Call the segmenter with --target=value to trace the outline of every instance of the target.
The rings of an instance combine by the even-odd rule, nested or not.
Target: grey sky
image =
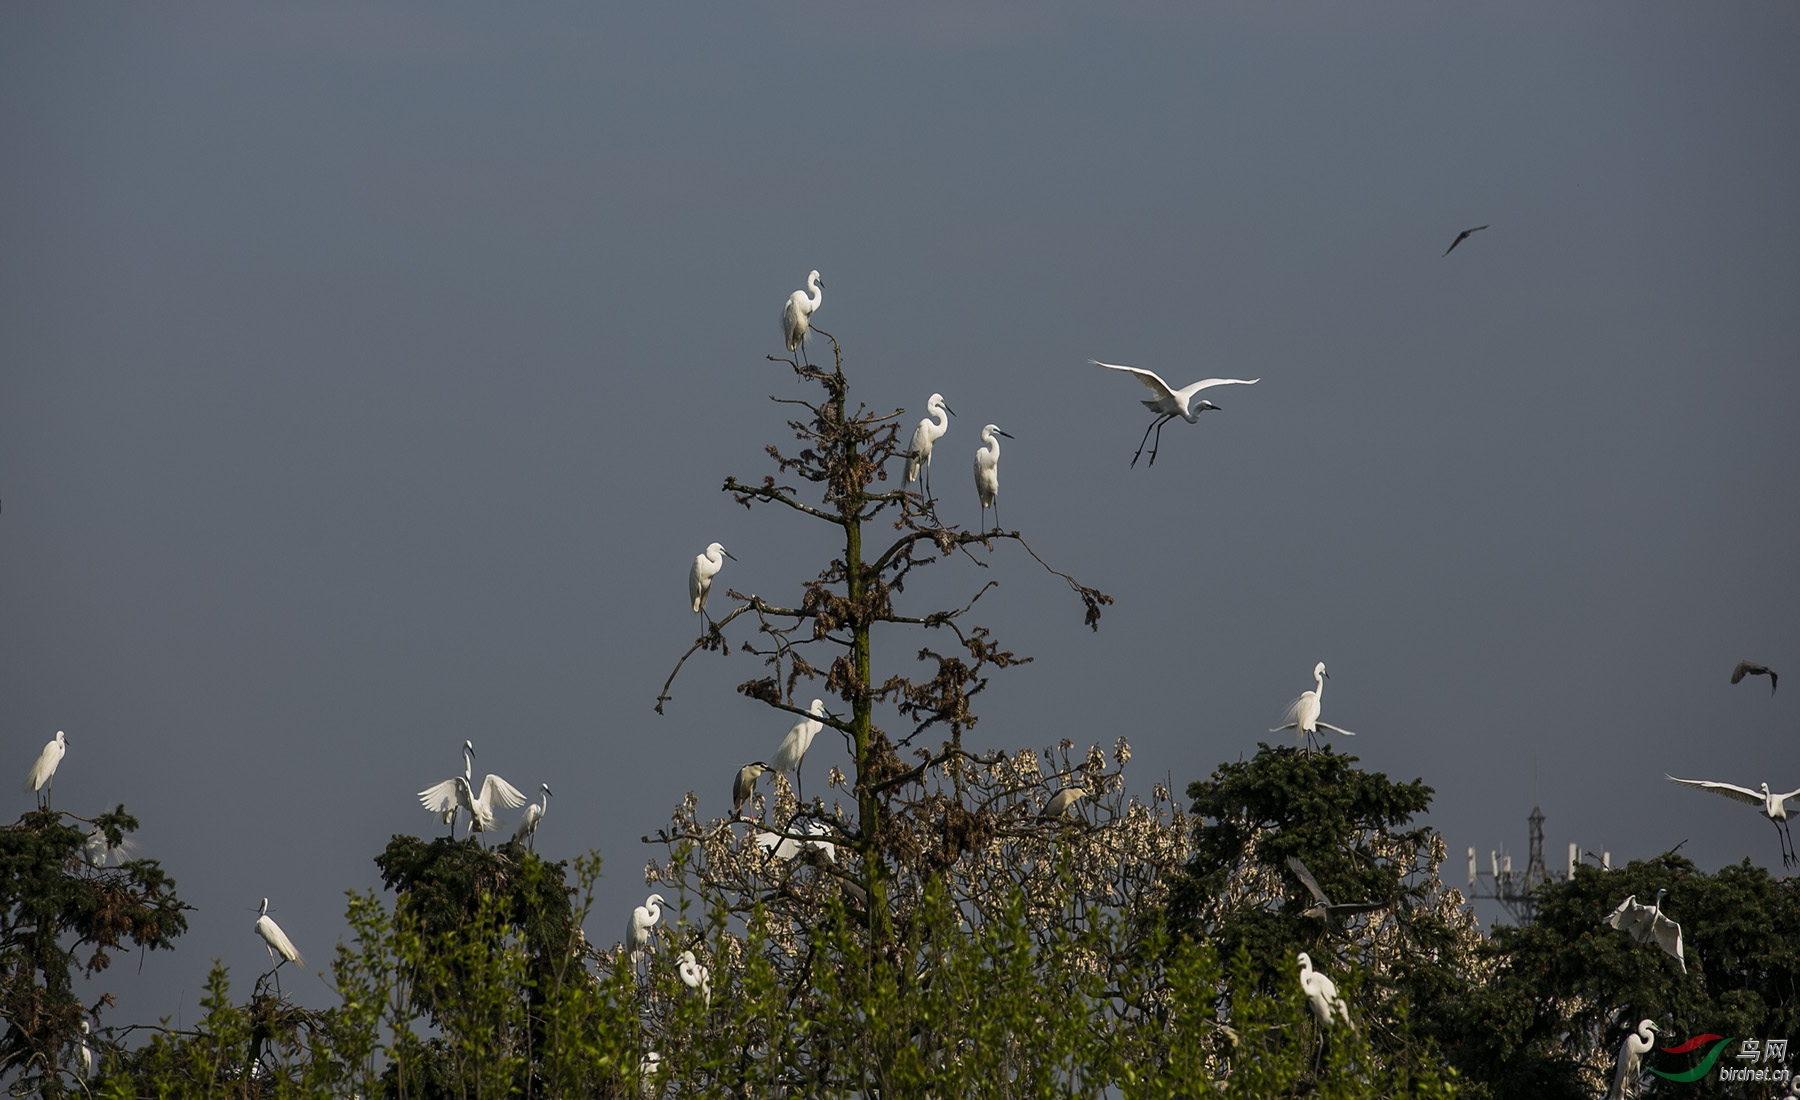
[[[1004,517],[1053,562],[1119,599],[1093,636],[1061,584],[1007,551],[980,620],[1037,662],[1000,677],[982,700],[984,746],[1132,738],[1140,790],[1252,752],[1321,658],[1333,671],[1324,709],[1368,767],[1430,782],[1450,849],[1523,846],[1535,761],[1554,867],[1568,839],[1632,859],[1676,845],[1704,867],[1777,861],[1773,831],[1742,806],[1664,783],[1663,773],[1800,786],[1794,695],[1726,681],[1741,656],[1800,676],[1796,276],[1800,11],[1794,4],[1148,5],[1127,12],[1036,4],[599,6],[5,7],[0,33],[0,699],[16,774],[59,727],[70,734],[56,802],[85,813],[123,800],[197,912],[179,951],[106,976],[126,997],[113,1022],[191,1011],[211,956],[246,985],[264,962],[251,911],[262,895],[317,970],[342,929],[343,891],[375,882],[372,858],[394,832],[432,833],[412,793],[458,769],[461,740],[522,789],[556,788],[539,849],[559,857],[598,847],[608,863],[594,937],[616,938],[650,853],[640,844],[690,788],[719,812],[736,765],[771,752],[788,723],[733,695],[750,658],[692,662],[665,717],[650,712],[660,682],[696,631],[683,594],[687,562],[714,538],[733,551],[723,583],[786,599],[830,549],[824,531],[737,507],[717,489],[725,474],[761,477],[795,383],[772,364],[780,304],[814,266],[827,278],[819,324],[843,339],[857,397],[916,419],[935,389],[958,411],[934,478],[948,517],[976,519],[967,465],[984,421],[1012,432],[1001,464]],[[1166,428],[1157,466],[1126,469],[1147,419],[1135,384],[1085,365],[1089,356],[1156,369],[1178,385],[1209,374],[1263,378],[1214,396],[1223,412]],[[986,576],[955,566],[908,588],[918,607],[966,597]],[[919,640],[878,638],[891,671]],[[843,758],[821,737],[809,775]],[[1493,225],[1441,258],[1459,229]]]

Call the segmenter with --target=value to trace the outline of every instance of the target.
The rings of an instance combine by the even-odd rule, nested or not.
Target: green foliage
[[[73,980],[76,972],[91,976],[108,968],[111,952],[126,946],[149,949],[169,948],[186,929],[185,906],[174,894],[175,884],[155,860],[131,860],[106,868],[106,855],[120,849],[139,823],[121,806],[90,821],[60,811],[36,810],[0,830],[0,1014],[6,1026],[0,1037],[0,1076],[16,1074],[15,1087],[32,1087],[47,1095],[59,1095],[84,1019],[97,1019],[101,1008],[112,1003],[107,995],[84,1009],[75,995]],[[90,830],[98,830],[105,842],[89,849]]]

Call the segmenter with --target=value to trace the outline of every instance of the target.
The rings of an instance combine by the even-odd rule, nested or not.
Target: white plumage
[[[786,836],[766,831],[757,833],[753,841],[776,860],[783,861],[791,860],[803,851],[818,851],[827,862],[835,864],[835,844],[828,840],[811,838],[823,838],[833,835],[831,828],[823,822],[810,819],[799,822],[790,822],[786,831],[791,834],[795,833],[802,834],[806,839],[792,835]]]
[[[699,991],[703,999],[703,1004],[710,1005],[710,971],[706,966],[698,962],[693,950],[684,950],[679,958],[678,971],[681,980],[690,988]]]
[[[1634,894],[1627,897],[1605,920],[1612,928],[1626,932],[1637,943],[1642,944],[1654,940],[1663,951],[1677,959],[1684,974],[1686,970],[1680,925],[1663,914],[1660,907],[1667,890],[1660,888],[1653,906],[1645,906],[1637,902]]]
[[[1302,951],[1296,957],[1300,967],[1300,984],[1308,999],[1310,1007],[1322,1026],[1330,1026],[1335,1014],[1355,1032],[1355,1026],[1349,1015],[1347,1006],[1337,993],[1334,982],[1322,973],[1314,970],[1309,955]]]
[[[1104,363],[1089,359],[1092,365],[1115,371],[1131,374],[1153,393],[1153,399],[1143,401],[1144,405],[1157,415],[1149,426],[1132,461],[1132,467],[1142,454],[1144,443],[1149,440],[1151,430],[1156,429],[1157,443],[1153,446],[1149,465],[1153,465],[1160,445],[1160,428],[1177,415],[1194,424],[1203,410],[1218,410],[1217,406],[1206,400],[1196,400],[1198,394],[1206,389],[1225,384],[1255,384],[1259,379],[1209,378],[1197,381],[1177,390],[1172,388],[1156,373],[1142,368]]]
[[[999,528],[997,505],[998,482],[997,465],[1000,454],[1000,445],[997,437],[1014,438],[991,423],[984,426],[981,435],[984,445],[975,452],[974,475],[977,492],[982,511],[982,531],[986,531],[985,514],[988,507],[994,507],[996,516],[995,530]]]
[[[1049,800],[1042,814],[1047,818],[1054,818],[1073,814],[1073,809],[1077,802],[1085,796],[1084,789],[1077,787],[1070,787],[1059,791]]]
[[[1323,680],[1328,677],[1323,661],[1315,665],[1315,689],[1304,691],[1290,703],[1283,715],[1285,723],[1268,732],[1279,732],[1294,728],[1309,740],[1315,735],[1318,729],[1324,729],[1347,736],[1355,736],[1352,732],[1320,721]]]
[[[265,896],[262,901],[258,919],[255,926],[255,931],[263,940],[269,953],[272,964],[277,968],[288,961],[304,966],[304,960],[291,941],[275,921],[267,915],[268,900]]]
[[[794,724],[786,734],[779,746],[771,766],[774,770],[784,772],[796,772],[814,738],[823,729],[823,723],[817,720],[825,714],[822,699],[814,698],[809,708],[812,718],[804,718]]]
[[[659,894],[651,894],[643,905],[634,908],[627,925],[626,944],[631,959],[634,963],[639,960],[650,942],[650,930],[660,919],[665,899]]]
[[[822,304],[822,278],[816,269],[809,273],[805,290],[798,290],[792,293],[784,306],[782,314],[782,327],[786,349],[791,352],[800,349],[807,338],[810,328],[810,317]]]
[[[922,476],[928,480],[932,451],[937,441],[948,431],[948,416],[954,415],[945,403],[941,394],[933,393],[927,401],[927,410],[931,415],[921,419],[911,438],[905,483],[920,481]],[[929,498],[929,491],[927,487],[924,494]]]
[[[487,832],[497,830],[496,806],[514,808],[524,805],[527,800],[523,793],[499,776],[489,773],[483,780],[480,796],[475,796],[468,778],[459,775],[419,792],[420,803],[427,809],[440,814],[460,809],[470,813],[468,832]]]
[[[1652,1020],[1645,1019],[1640,1021],[1635,1033],[1627,1035],[1619,1051],[1613,1083],[1607,1095],[1607,1100],[1624,1100],[1628,1097],[1636,1095],[1639,1081],[1642,1076],[1641,1058],[1654,1044],[1653,1034],[1658,1030]]]
[[[712,542],[702,554],[696,556],[690,570],[688,587],[692,610],[695,614],[703,612],[714,578],[721,569],[725,557],[736,559],[717,542]]]
[[[517,841],[531,841],[533,849],[535,833],[546,811],[551,792],[546,784],[540,784],[542,795],[541,803],[534,803],[527,807],[520,823],[515,831],[513,839]]]
[[[1787,820],[1789,815],[1785,802],[1800,798],[1800,789],[1784,793],[1772,792],[1766,782],[1759,784],[1759,791],[1733,784],[1713,781],[1699,781],[1666,776],[1670,781],[1698,789],[1711,791],[1755,807],[1776,827],[1781,843],[1784,866],[1791,866],[1800,861],[1796,854]]]
[[[42,803],[47,804],[49,794],[45,789],[50,783],[66,751],[66,734],[59,729],[53,739],[46,743],[26,778],[24,790],[43,793]]]

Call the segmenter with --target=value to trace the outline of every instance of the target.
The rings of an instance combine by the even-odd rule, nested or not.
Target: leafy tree
[[[84,1007],[77,998],[73,980],[77,971],[89,977],[109,967],[112,952],[126,946],[151,950],[169,948],[186,929],[185,906],[174,893],[175,884],[154,859],[128,859],[108,867],[126,850],[126,837],[139,823],[120,806],[91,820],[64,811],[36,810],[0,830],[0,1014],[6,1026],[0,1037],[0,1076],[14,1076],[13,1088],[53,1096],[63,1093],[84,1021],[98,1021],[101,1010],[114,1002],[108,993]]]

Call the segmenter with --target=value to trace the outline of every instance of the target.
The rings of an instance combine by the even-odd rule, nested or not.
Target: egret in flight
[[[1347,736],[1355,736],[1353,732],[1320,721],[1323,679],[1328,678],[1323,661],[1314,666],[1315,689],[1304,691],[1290,703],[1283,715],[1286,723],[1268,732],[1279,732],[1293,728],[1303,734],[1310,745],[1319,728]]]
[[[66,734],[59,729],[53,739],[46,743],[29,773],[25,783],[26,790],[38,793],[40,807],[48,807],[53,777],[66,751]]]
[[[733,805],[733,818],[741,816],[744,805],[752,798],[756,781],[769,766],[765,762],[756,761],[742,767],[735,776],[732,789]]]
[[[1644,906],[1636,901],[1635,894],[1628,896],[1604,921],[1614,929],[1625,931],[1636,943],[1643,944],[1653,939],[1664,952],[1676,958],[1686,974],[1681,928],[1679,924],[1662,914],[1660,906],[1668,890],[1659,889],[1653,906]]]
[[[1784,793],[1771,792],[1767,782],[1759,784],[1759,791],[1729,783],[1692,780],[1666,776],[1672,782],[1704,790],[1708,790],[1756,807],[1768,819],[1775,825],[1781,840],[1784,867],[1791,866],[1800,861],[1796,856],[1788,822],[1789,813],[1786,802],[1800,797],[1800,789]]]
[[[301,956],[291,941],[274,920],[267,915],[269,900],[265,897],[262,901],[254,931],[264,940],[275,972],[287,962],[305,965]]]
[[[534,803],[528,806],[514,834],[514,841],[527,841],[534,851],[535,833],[547,809],[547,805],[552,792],[545,783],[541,783],[542,798],[541,803]]]
[[[736,559],[717,542],[712,542],[703,553],[695,557],[689,576],[689,592],[693,613],[703,613],[714,576],[721,570],[724,558]]]
[[[659,894],[651,894],[643,905],[634,908],[627,926],[626,945],[634,964],[639,960],[650,942],[650,930],[660,919],[665,899]]]
[[[1209,401],[1196,399],[1201,391],[1223,384],[1256,384],[1260,379],[1209,378],[1200,380],[1178,390],[1172,388],[1155,372],[1135,367],[1103,363],[1096,360],[1088,360],[1092,365],[1133,375],[1155,395],[1153,399],[1144,401],[1144,405],[1157,415],[1147,429],[1131,464],[1134,469],[1153,428],[1156,433],[1156,441],[1151,450],[1149,465],[1153,465],[1160,445],[1160,432],[1163,425],[1178,416],[1191,424],[1196,422],[1201,412],[1220,408]]]
[[[927,410],[931,415],[921,419],[911,438],[905,481],[909,484],[918,481],[926,499],[930,501],[929,476],[931,456],[935,444],[948,430],[948,416],[954,415],[940,394],[934,393],[928,399]]]
[[[440,814],[452,814],[459,809],[469,812],[470,818],[466,833],[496,831],[495,811],[497,806],[515,808],[524,805],[527,800],[523,793],[501,777],[491,773],[484,777],[479,798],[475,795],[469,776],[455,776],[419,792],[420,803],[428,810]],[[465,741],[465,752],[471,751]]]
[[[790,352],[802,350],[810,330],[810,317],[822,304],[822,279],[817,269],[810,271],[806,284],[806,289],[793,292],[783,308],[782,325],[786,348]]]
[[[982,531],[986,534],[985,519],[986,510],[990,506],[994,507],[996,518],[995,531],[1000,530],[997,509],[997,496],[998,488],[997,465],[1000,454],[1000,445],[997,437],[1014,438],[991,423],[982,428],[981,437],[985,445],[976,451],[974,462],[974,475],[978,497],[982,511]]]
[[[1290,868],[1315,899],[1316,904],[1303,911],[1303,915],[1316,919],[1329,926],[1336,919],[1388,908],[1394,901],[1343,903],[1335,904],[1331,902],[1305,864],[1297,856],[1288,856],[1287,861]]]
[[[1349,1015],[1347,1006],[1337,992],[1334,982],[1327,976],[1313,969],[1312,961],[1307,953],[1301,951],[1296,957],[1300,970],[1300,983],[1312,1010],[1323,1028],[1330,1026],[1335,1014],[1354,1032],[1356,1028]]]
[[[1635,1033],[1628,1033],[1619,1050],[1613,1083],[1607,1095],[1607,1100],[1624,1100],[1636,1094],[1639,1082],[1642,1076],[1641,1059],[1654,1045],[1654,1035],[1658,1029],[1652,1020],[1646,1019],[1640,1021]]]
[[[1735,667],[1732,673],[1730,682],[1735,685],[1742,681],[1747,675],[1765,675],[1769,677],[1772,696],[1775,692],[1778,680],[1777,674],[1767,667],[1747,660],[1741,660]]]

